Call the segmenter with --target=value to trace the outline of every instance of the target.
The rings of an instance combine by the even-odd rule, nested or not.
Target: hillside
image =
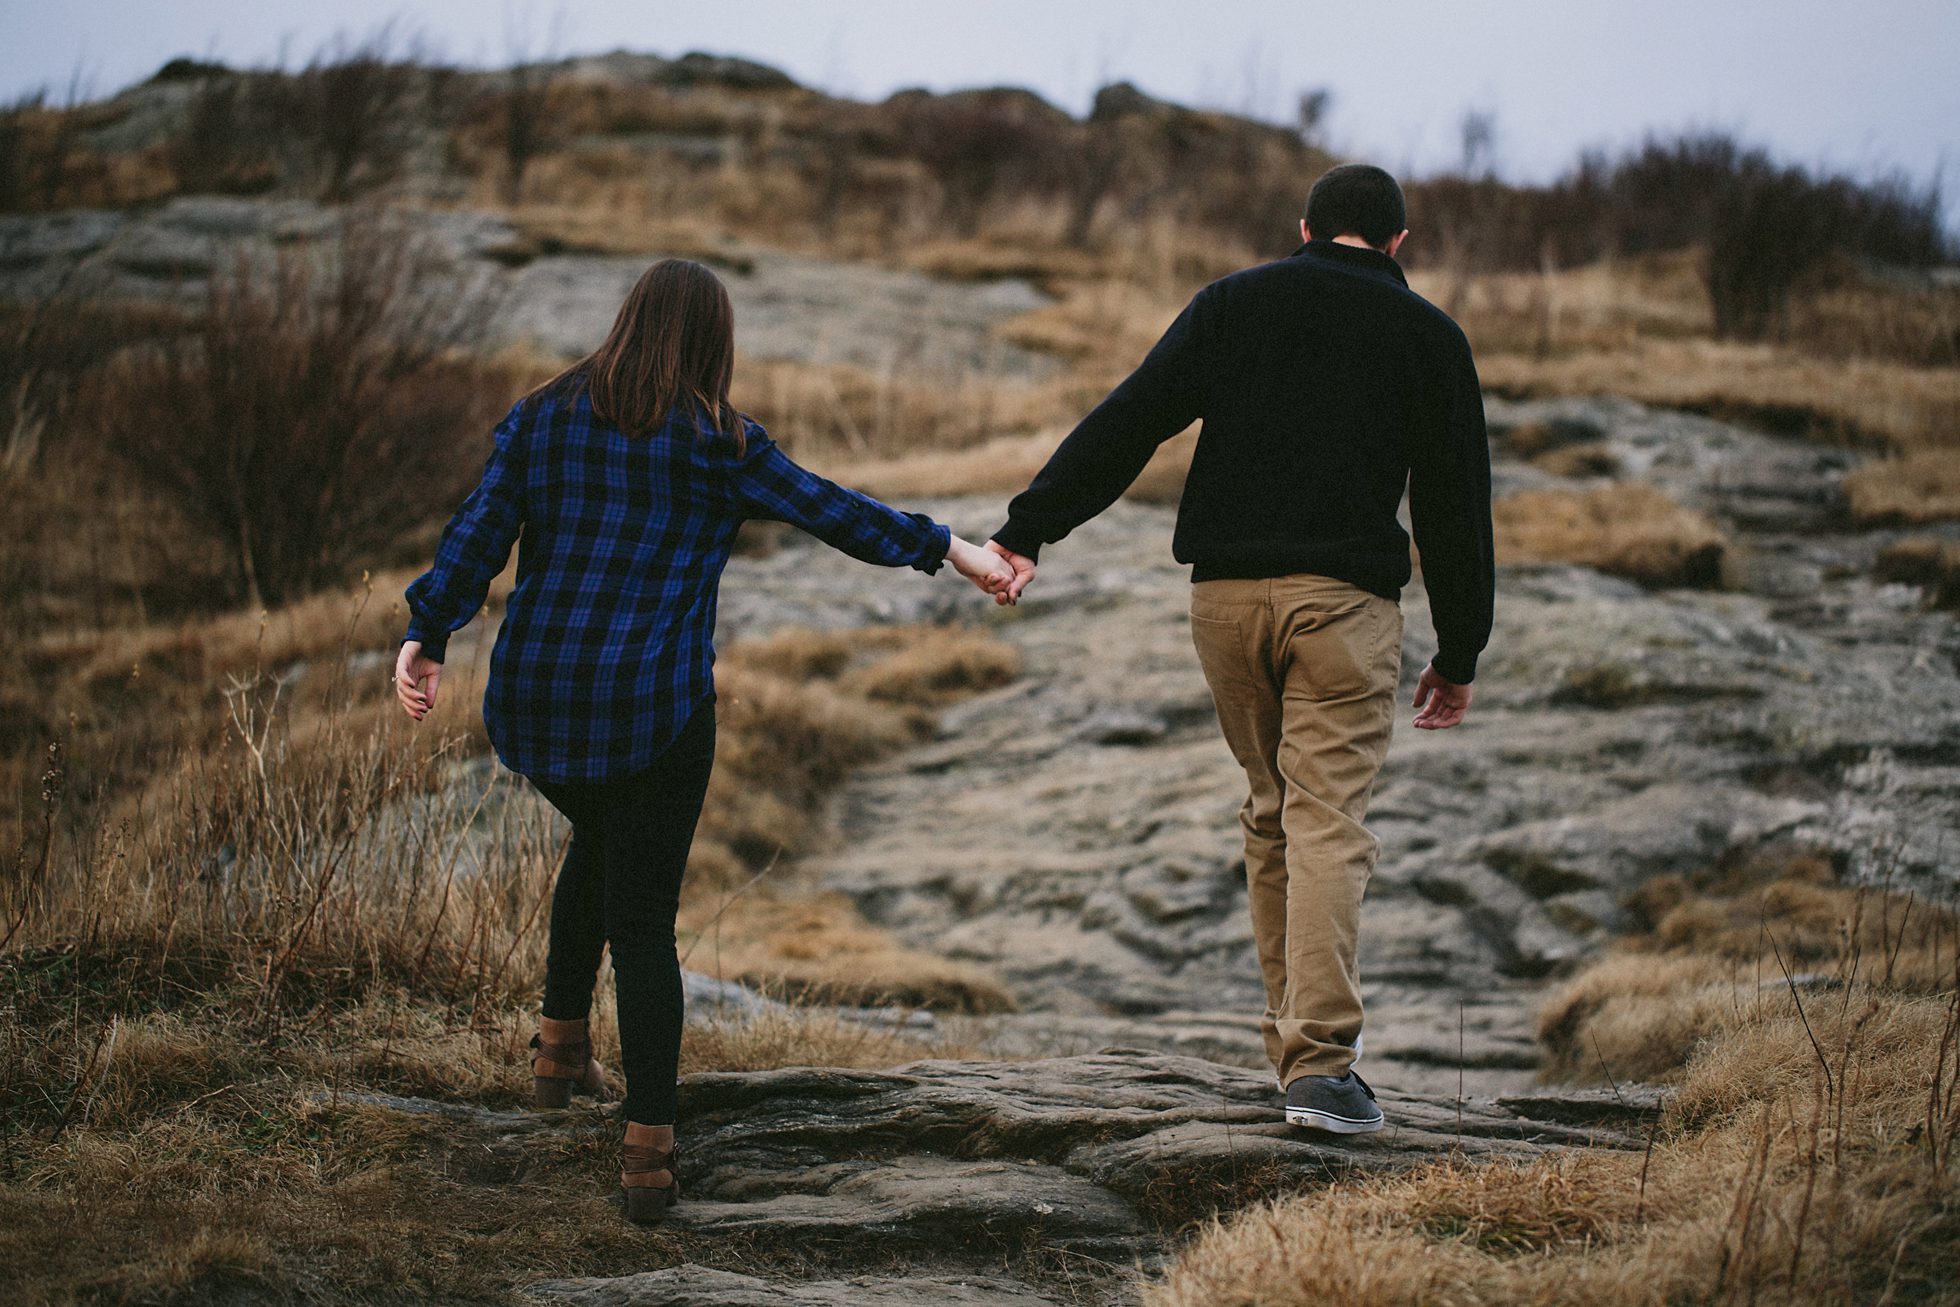
[[[104,102],[0,113],[0,622],[1,966],[0,1297],[61,1302],[1087,1303],[1960,1301],[1952,1148],[1960,1133],[1960,807],[1960,287],[1896,195],[1853,233],[1807,179],[1828,249],[1767,276],[1776,306],[1740,324],[1722,282],[1721,203],[1677,189],[1689,163],[1718,199],[1747,193],[1760,163],[1690,141],[1618,162],[1595,187],[1411,178],[1411,280],[1472,334],[1493,434],[1502,599],[1473,721],[1441,736],[1400,729],[1371,818],[1384,846],[1364,918],[1367,1056],[1392,1128],[1357,1142],[1314,1141],[1282,1125],[1262,1065],[1234,813],[1241,793],[1191,653],[1169,529],[1192,436],[1172,440],[1121,503],[1049,552],[1024,604],[998,611],[949,581],[856,568],[794,533],[747,530],[720,602],[722,741],[679,921],[690,990],[680,1129],[689,1193],[664,1231],[634,1231],[607,1208],[613,1122],[520,1110],[561,820],[491,758],[476,707],[510,572],[453,646],[440,709],[418,728],[383,693],[403,606],[508,399],[593,343],[650,257],[707,261],[737,305],[736,401],[813,467],[980,538],[1057,442],[1209,277],[1292,250],[1303,189],[1330,160],[1300,132],[1107,86],[1082,118],[1011,87],[853,102],[739,58],[612,53],[483,72],[441,68],[370,41],[279,71],[179,62]],[[1420,579],[1405,594],[1404,700],[1430,641]],[[600,1003],[600,1058],[617,1065],[609,1003]]]

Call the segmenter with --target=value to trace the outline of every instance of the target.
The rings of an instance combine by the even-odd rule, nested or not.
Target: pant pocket
[[[1385,626],[1380,598],[1365,594],[1359,599],[1334,606],[1300,606],[1289,612],[1286,648],[1288,690],[1312,702],[1361,698],[1378,690],[1382,675]]]
[[[1251,658],[1248,643],[1250,636],[1247,625],[1231,617],[1218,615],[1217,610],[1201,612],[1194,609],[1190,615],[1192,637],[1202,670],[1216,697],[1223,691],[1229,695],[1231,688],[1257,684],[1261,679]],[[1247,611],[1247,624],[1253,613]]]

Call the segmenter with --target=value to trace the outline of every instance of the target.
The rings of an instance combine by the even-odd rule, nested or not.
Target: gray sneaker
[[[1381,1129],[1385,1120],[1372,1090],[1361,1077],[1350,1069],[1343,1077],[1312,1075],[1299,1076],[1287,1087],[1285,1117],[1289,1124],[1336,1133],[1349,1134],[1372,1132]]]

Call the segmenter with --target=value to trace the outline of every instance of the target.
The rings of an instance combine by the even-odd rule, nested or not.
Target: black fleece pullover
[[[1290,257],[1225,276],[1197,294],[1133,373],[1074,428],[1025,491],[1015,498],[995,541],[1030,558],[1111,504],[1138,475],[1158,445],[1197,420],[1203,423],[1178,513],[1172,551],[1196,581],[1314,573],[1342,579],[1394,599],[1411,577],[1409,539],[1396,518],[1405,485],[1439,646],[1434,668],[1452,683],[1470,683],[1491,629],[1494,586],[1488,443],[1480,387],[1466,337],[1450,317],[1410,290],[1397,261],[1374,249],[1314,239]]]

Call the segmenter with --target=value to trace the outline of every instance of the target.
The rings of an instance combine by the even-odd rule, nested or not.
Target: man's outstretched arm
[[[1158,447],[1201,416],[1205,377],[1204,322],[1212,292],[1208,289],[1192,299],[1134,372],[1072,430],[1026,489],[1010,502],[1008,520],[991,542],[1004,557],[1024,559],[1029,575],[1043,545],[1054,542],[1108,507],[1136,478]]]

